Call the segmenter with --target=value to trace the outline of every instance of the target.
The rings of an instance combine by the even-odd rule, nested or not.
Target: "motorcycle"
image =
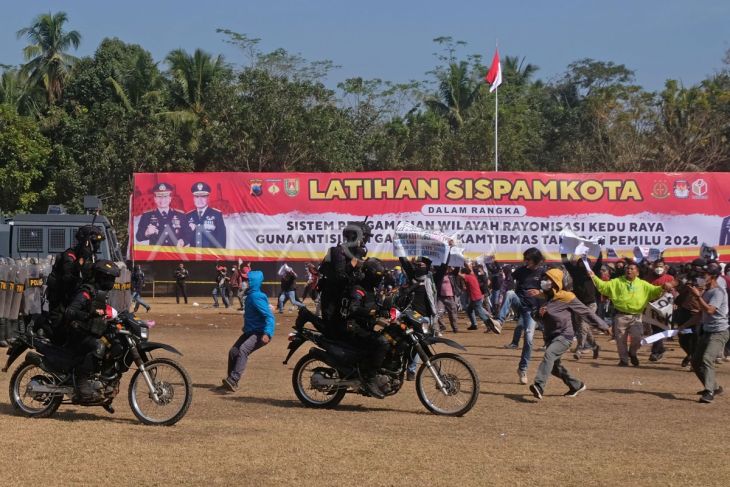
[[[128,401],[135,416],[144,424],[151,425],[170,426],[182,419],[188,410],[192,400],[192,382],[186,370],[177,362],[168,358],[152,358],[151,351],[162,349],[178,355],[183,355],[170,345],[148,341],[150,327],[155,323],[139,320],[130,312],[117,313],[108,311],[106,331],[101,339],[106,346],[106,353],[101,362],[101,372],[93,379],[99,381],[102,387],[96,397],[83,397],[78,394],[77,379],[75,368],[84,358],[66,348],[56,345],[42,333],[42,318],[38,316],[38,326],[31,320],[26,330],[7,351],[9,356],[2,371],[7,372],[12,364],[28,349],[25,359],[13,372],[9,386],[10,401],[14,409],[24,416],[40,418],[52,416],[63,403],[84,406],[100,406],[113,414],[112,400],[118,395],[122,375],[135,366],[128,390]]]
[[[421,403],[431,412],[438,415],[462,416],[474,407],[479,395],[480,383],[477,373],[469,362],[456,353],[435,353],[432,346],[439,343],[461,350],[466,350],[463,346],[452,340],[432,335],[427,320],[408,306],[402,310],[390,308],[390,320],[381,322],[381,332],[391,345],[381,369],[377,372],[376,379],[379,389],[384,396],[391,396],[399,392],[403,385],[408,364],[418,356],[422,363],[416,374],[416,392]],[[372,397],[365,385],[360,363],[367,358],[368,351],[355,348],[344,342],[327,338],[323,333],[326,323],[305,308],[301,308],[293,332],[289,336],[288,353],[283,363],[287,364],[295,352],[306,342],[311,342],[315,345],[295,365],[292,375],[292,385],[297,398],[308,408],[335,408],[348,392]],[[304,326],[312,322],[316,330]]]

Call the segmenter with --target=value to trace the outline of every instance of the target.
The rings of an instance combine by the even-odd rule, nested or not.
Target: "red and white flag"
[[[496,90],[498,86],[502,83],[502,73],[500,60],[498,50],[497,48],[494,55],[491,66],[485,78],[487,82],[491,85],[490,89],[490,93]]]

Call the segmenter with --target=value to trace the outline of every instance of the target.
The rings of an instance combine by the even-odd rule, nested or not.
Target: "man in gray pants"
[[[575,334],[572,321],[572,314],[576,314],[591,324],[605,330],[609,329],[608,325],[584,304],[577,299],[576,295],[571,292],[563,290],[563,272],[558,269],[550,269],[542,275],[540,283],[541,291],[529,290],[530,295],[534,297],[540,297],[546,300],[545,304],[539,310],[540,320],[544,326],[543,332],[546,343],[546,350],[530,390],[537,399],[542,399],[546,384],[550,374],[560,378],[570,388],[564,395],[568,397],[574,397],[586,389],[585,383],[573,377],[561,363],[561,357],[570,347]]]
[[[716,383],[715,368],[715,359],[721,355],[730,335],[728,320],[728,297],[726,291],[718,286],[718,278],[721,274],[721,268],[717,263],[712,263],[707,266],[704,277],[697,279],[697,287],[692,287],[691,292],[698,297],[702,315],[699,336],[697,340],[691,362],[693,369],[699,380],[703,383],[704,389],[698,393],[700,397],[699,401],[703,403],[712,403],[714,397],[723,393],[723,388]]]

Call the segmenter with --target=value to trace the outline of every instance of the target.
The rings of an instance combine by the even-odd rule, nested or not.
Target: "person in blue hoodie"
[[[239,381],[245,370],[249,355],[258,349],[268,344],[273,336],[275,327],[275,318],[269,304],[268,297],[261,289],[263,274],[260,270],[249,271],[248,277],[249,287],[245,292],[244,321],[243,332],[229,351],[228,366],[228,376],[223,380],[222,388],[232,392],[237,390]]]

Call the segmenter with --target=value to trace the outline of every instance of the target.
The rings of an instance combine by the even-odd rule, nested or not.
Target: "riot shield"
[[[12,294],[10,298],[10,305],[6,304],[6,308],[9,308],[7,318],[6,316],[7,327],[6,331],[7,339],[10,340],[16,337],[20,328],[19,317],[24,291],[26,278],[28,269],[26,263],[21,260],[16,260],[16,264],[11,272],[13,276],[12,290]]]
[[[8,317],[12,320],[17,320],[21,311],[21,306],[23,299],[28,272],[28,263],[21,261],[17,264],[14,279],[14,291],[12,297],[12,301]]]
[[[25,288],[23,292],[23,302],[22,311],[25,315],[40,314],[42,310],[43,283],[43,279],[41,275],[41,270],[42,266],[36,258],[30,258],[27,267],[27,276],[25,282]]]
[[[7,259],[7,267],[5,275],[5,284],[3,292],[3,307],[0,313],[0,317],[6,320],[10,318],[10,311],[12,306],[14,291],[15,293],[15,280],[17,276],[17,271],[18,267],[16,261],[13,259]]]
[[[0,346],[7,346],[7,323],[5,317],[5,302],[9,285],[7,279],[10,272],[10,259],[0,258]]]
[[[45,312],[49,311],[49,309],[46,291],[47,291],[47,279],[51,272],[54,259],[54,256],[50,255],[41,261],[40,266],[40,277],[42,280],[42,290],[41,294],[42,300],[42,311]]]
[[[9,259],[2,258],[0,261],[0,320],[3,320],[5,316],[5,304],[8,287],[8,277],[10,269]]]
[[[122,289],[123,309],[127,310],[131,308],[132,303],[131,292],[131,270],[125,267],[122,270],[121,279],[122,285]]]
[[[108,303],[118,311],[124,311],[128,310],[131,302],[131,290],[129,272],[124,264],[119,262],[115,263],[120,267],[120,276],[115,281],[114,289],[108,293]]]

